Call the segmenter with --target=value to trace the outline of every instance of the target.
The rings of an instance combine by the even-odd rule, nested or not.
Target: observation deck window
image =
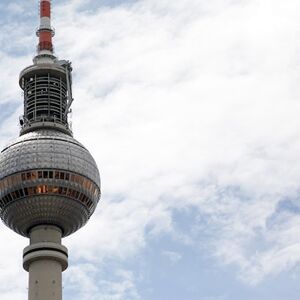
[[[8,188],[15,186],[26,184],[27,185],[31,182],[32,186],[20,188],[3,195],[1,201],[7,203],[13,200],[19,199],[24,197],[42,194],[59,194],[79,201],[88,207],[92,207],[93,203],[92,199],[88,197],[88,193],[92,198],[100,196],[100,191],[96,185],[90,180],[80,175],[68,172],[56,170],[34,170],[12,175],[0,180],[0,189],[3,191]],[[72,182],[77,184],[87,192],[81,192],[75,188],[68,187],[59,185],[55,186],[46,184],[33,184],[36,179],[52,179],[53,178],[64,181]]]

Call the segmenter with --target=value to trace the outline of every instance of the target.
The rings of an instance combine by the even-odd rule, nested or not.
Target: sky
[[[90,150],[100,169],[102,184],[102,198],[93,217],[85,227],[63,241],[69,250],[69,269],[63,273],[63,299],[111,300],[298,300],[300,291],[300,165],[298,161],[300,150],[300,44],[299,1],[261,0],[53,0],[53,25],[57,32],[54,40],[56,56],[72,61],[74,72],[74,104],[71,118],[75,137]],[[1,0],[0,6],[0,147],[19,135],[18,119],[22,112],[22,94],[18,84],[19,71],[32,63],[37,43],[35,32],[38,25],[38,0]],[[22,251],[29,241],[0,224],[0,300],[27,299],[27,274],[22,268]]]

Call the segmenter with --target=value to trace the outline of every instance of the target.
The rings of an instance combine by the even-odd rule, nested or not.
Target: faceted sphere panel
[[[28,236],[28,231],[33,227],[40,224],[51,224],[61,227],[64,236],[71,234],[84,225],[93,213],[100,198],[100,177],[96,163],[86,148],[70,136],[55,130],[38,130],[23,135],[7,146],[2,152],[0,158],[0,215],[6,225],[21,235]]]
[[[86,223],[89,217],[90,213],[87,208],[76,201],[63,197],[42,195],[43,196],[27,197],[13,202],[2,210],[2,218],[5,224],[17,233],[28,237],[28,232],[32,227],[43,224],[53,224],[59,227],[63,230],[63,236],[66,236],[76,231]]]

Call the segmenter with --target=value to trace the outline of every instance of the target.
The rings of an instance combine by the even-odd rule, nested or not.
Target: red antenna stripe
[[[48,42],[52,43],[52,33],[49,31],[40,31],[39,36],[40,43],[41,42]]]
[[[49,1],[41,1],[40,10],[40,16],[43,17],[49,17],[50,19],[51,15],[51,5]]]

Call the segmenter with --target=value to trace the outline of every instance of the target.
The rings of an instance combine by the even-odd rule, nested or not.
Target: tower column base
[[[29,279],[28,300],[62,300],[62,273],[68,266],[68,249],[61,244],[61,239],[62,233],[59,228],[51,225],[41,225],[33,228],[30,232],[30,245],[25,248],[23,252],[23,266],[25,270],[29,272]]]

